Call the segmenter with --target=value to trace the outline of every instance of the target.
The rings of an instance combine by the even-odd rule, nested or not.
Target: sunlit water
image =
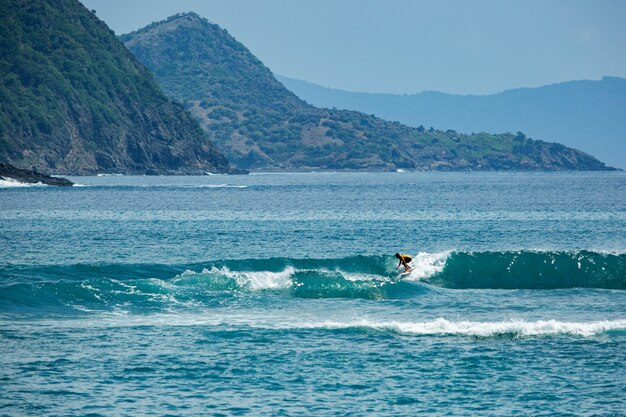
[[[618,173],[328,173],[185,177],[75,177],[75,188],[0,186],[0,415],[407,415],[626,415],[626,174]],[[414,257],[412,274],[401,276],[393,253],[404,252]]]

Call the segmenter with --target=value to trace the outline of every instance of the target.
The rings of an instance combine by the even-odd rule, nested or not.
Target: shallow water
[[[187,177],[72,177],[80,186],[67,189],[40,187],[0,187],[0,405],[0,415],[408,415],[625,415],[626,380],[626,174],[614,173],[328,173]],[[401,278],[393,253],[400,251],[414,256],[412,274]]]

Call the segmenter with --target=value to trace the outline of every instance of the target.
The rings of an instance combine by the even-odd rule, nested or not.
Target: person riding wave
[[[400,267],[400,265],[403,265],[405,269],[405,272],[410,272],[411,268],[408,264],[412,261],[412,257],[409,256],[409,255],[397,253],[394,256],[400,260],[398,267]]]

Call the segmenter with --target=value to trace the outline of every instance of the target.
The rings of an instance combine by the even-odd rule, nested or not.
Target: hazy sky
[[[605,75],[626,77],[626,0],[478,0],[472,1],[422,0],[81,0],[86,7],[93,10],[118,34],[126,33],[179,12],[193,11],[226,29],[275,73],[349,91],[408,93],[431,90],[465,94],[486,94],[519,87],[529,87],[576,79],[598,79]]]

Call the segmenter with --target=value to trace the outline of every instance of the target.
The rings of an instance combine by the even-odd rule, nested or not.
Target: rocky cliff
[[[76,0],[0,0],[0,162],[9,162],[17,166],[50,173],[73,174],[112,173],[141,174],[185,174],[209,172],[224,172],[229,169],[225,157],[214,147],[198,124],[182,106],[173,102],[164,95],[151,74],[124,46],[107,26]]]

